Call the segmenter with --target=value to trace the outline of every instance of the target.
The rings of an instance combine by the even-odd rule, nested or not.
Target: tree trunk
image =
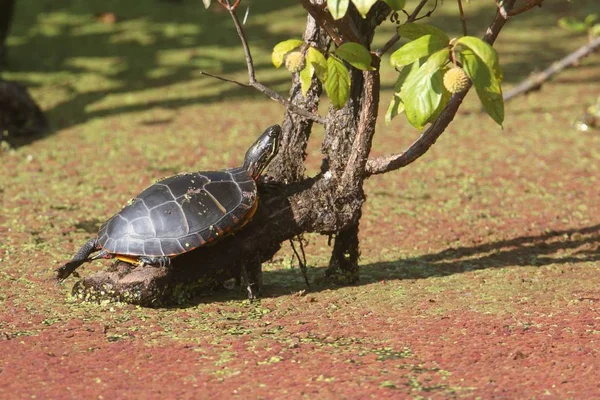
[[[304,178],[305,170],[306,149],[313,125],[313,121],[302,117],[290,111],[286,111],[284,121],[282,125],[283,137],[279,153],[275,160],[270,164],[269,173],[277,182],[298,182]],[[294,74],[289,101],[316,114],[319,104],[319,98],[322,93],[322,88],[319,81],[315,78],[305,98],[301,92],[301,86],[298,74]],[[315,20],[309,14],[303,38],[304,42],[325,52],[330,44],[330,40],[326,33],[318,27]]]
[[[322,148],[324,159],[321,173],[308,179],[304,175],[305,150],[312,126],[310,121],[288,112],[283,123],[284,135],[280,152],[268,170],[270,176],[259,183],[259,208],[252,221],[236,234],[213,246],[201,248],[174,258],[170,270],[150,267],[132,269],[119,263],[112,270],[86,278],[74,287],[76,294],[88,299],[110,298],[145,305],[184,301],[199,291],[220,286],[227,280],[240,277],[241,265],[250,266],[253,275],[260,276],[259,262],[269,261],[280,248],[281,243],[305,232],[314,232],[336,236],[327,275],[333,279],[352,283],[358,281],[358,225],[365,198],[363,188],[365,169],[377,118],[379,94],[379,65],[372,71],[360,71],[351,67],[351,93],[347,104],[339,110],[330,108]],[[379,2],[363,20],[351,5],[349,17],[360,42],[369,48],[375,29],[389,13],[389,7]],[[299,83],[296,76],[290,94],[291,102],[311,110],[316,110],[321,89],[316,81],[306,97],[301,96]],[[304,39],[323,50],[329,45],[329,40],[309,16]]]
[[[0,78],[0,142],[6,141],[13,145],[18,145],[28,141],[27,137],[39,134],[48,130],[48,124],[46,118],[38,105],[30,95],[25,87],[15,82],[5,81]],[[0,0],[0,74],[5,60],[6,49],[5,42],[9,32],[14,12],[15,0]]]
[[[5,42],[9,32],[14,12],[15,0],[0,0],[0,71],[1,71],[5,58],[6,51],[5,48]]]

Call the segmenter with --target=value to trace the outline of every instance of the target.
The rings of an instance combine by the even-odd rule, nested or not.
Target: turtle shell
[[[142,256],[174,256],[213,242],[241,227],[252,217],[257,205],[257,186],[244,167],[221,171],[214,171],[180,174],[159,181],[147,188],[104,224],[100,229],[98,235],[98,245],[109,252],[115,254]]]

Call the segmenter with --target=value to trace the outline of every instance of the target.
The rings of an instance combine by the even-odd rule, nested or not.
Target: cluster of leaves
[[[412,125],[420,129],[437,118],[451,99],[452,94],[467,90],[472,82],[484,108],[494,121],[501,125],[504,119],[504,105],[501,87],[502,75],[496,51],[487,43],[475,37],[467,36],[451,40],[445,32],[432,26],[424,24],[407,23],[398,27],[398,35],[410,41],[391,55],[391,64],[399,73],[395,86],[394,94],[386,115],[387,123],[403,111]],[[273,48],[272,61],[276,69],[284,65],[291,73],[299,73],[302,93],[305,97],[315,76],[322,84],[334,108],[342,108],[348,100],[351,86],[349,66],[365,71],[373,71],[371,51],[359,43],[345,42],[326,54],[298,39],[290,39],[279,43]],[[383,1],[396,12],[404,9],[406,0],[327,0],[327,9],[336,21],[346,16],[351,2],[363,19],[378,1]],[[589,16],[583,23],[586,27],[596,22],[597,16]],[[222,5],[234,8],[238,6],[239,0],[232,5],[228,0],[218,0]],[[205,7],[209,7],[212,0],[203,0]],[[580,26],[569,22],[568,26]]]
[[[473,84],[486,112],[501,126],[504,119],[504,105],[501,87],[502,73],[496,51],[488,44],[479,38],[467,36],[451,40],[445,32],[430,25],[410,23],[398,27],[399,35],[409,39],[409,42],[393,53],[390,58],[391,65],[400,72],[395,85],[395,93],[386,114],[388,124],[395,116],[404,111],[410,123],[420,129],[426,124],[435,120],[451,98],[451,94],[444,84],[444,74],[453,67],[461,67]],[[468,90],[468,84],[459,89]]]
[[[591,38],[600,36],[600,16],[597,14],[590,14],[582,21],[577,19],[573,17],[565,17],[561,18],[558,22],[560,27],[561,27],[572,32],[581,33],[587,32]]]
[[[504,118],[504,106],[501,87],[502,75],[496,51],[488,44],[479,38],[467,36],[451,41],[447,34],[438,28],[424,24],[408,23],[398,27],[398,34],[410,41],[392,54],[390,60],[392,65],[399,73],[396,83],[394,94],[386,115],[386,122],[390,122],[396,115],[405,112],[408,120],[412,125],[420,129],[426,124],[435,120],[451,99],[451,91],[444,86],[444,75],[452,68],[461,67],[474,86],[484,108],[495,122],[501,125]],[[357,43],[347,42],[338,47],[327,55],[297,39],[290,39],[276,45],[272,54],[273,65],[278,68],[283,65],[288,57],[294,57],[294,67],[287,66],[293,72],[299,72],[303,96],[308,92],[312,79],[315,75],[322,83],[334,107],[339,108],[345,104],[349,96],[351,81],[349,71],[344,62],[360,70],[366,71],[373,70],[370,52],[363,46]],[[461,90],[466,90],[469,86],[467,81],[463,86],[457,86]],[[302,65],[297,65],[296,58],[302,59]]]
[[[304,64],[299,73],[300,82],[303,95],[306,96],[314,75],[321,81],[334,107],[340,108],[347,102],[350,92],[351,80],[349,71],[344,61],[356,68],[365,71],[373,70],[371,63],[371,54],[365,47],[357,43],[351,42],[344,43],[326,56],[319,50],[311,46],[306,46],[302,40],[296,39],[291,39],[279,43],[274,48],[272,54],[272,61],[275,67],[279,68],[283,64],[286,57],[297,56],[299,52],[303,58]]]

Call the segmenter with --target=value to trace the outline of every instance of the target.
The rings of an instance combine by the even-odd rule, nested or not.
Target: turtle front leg
[[[158,267],[163,267],[168,268],[171,264],[171,257],[167,256],[141,256],[137,259],[139,260],[138,265],[142,266],[147,265]]]

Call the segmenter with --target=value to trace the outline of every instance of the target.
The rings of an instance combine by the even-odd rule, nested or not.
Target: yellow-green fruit
[[[463,90],[467,87],[469,83],[469,79],[465,72],[462,68],[458,67],[453,67],[447,71],[444,75],[443,79],[443,83],[445,87],[449,92],[453,93],[457,93]]]
[[[305,63],[305,59],[303,54],[299,51],[294,51],[287,54],[285,61],[285,65],[288,70],[293,73],[299,72],[304,67]]]

